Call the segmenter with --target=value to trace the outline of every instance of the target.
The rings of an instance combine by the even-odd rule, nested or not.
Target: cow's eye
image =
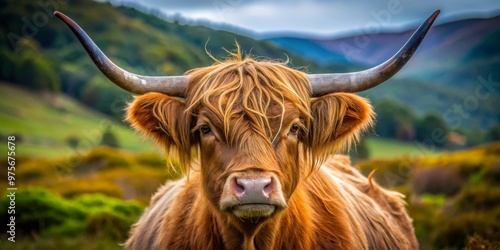
[[[211,128],[207,125],[203,125],[200,127],[200,131],[202,135],[207,135],[211,133],[212,133],[212,132]]]
[[[300,127],[300,126],[296,124],[294,124],[290,127],[289,134],[290,135],[297,135],[298,131],[299,133]]]

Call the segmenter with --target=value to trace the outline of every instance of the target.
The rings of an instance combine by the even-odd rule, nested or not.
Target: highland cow
[[[144,214],[134,226],[125,245],[127,249],[418,249],[411,218],[407,215],[401,194],[383,188],[376,184],[371,174],[367,179],[351,166],[348,157],[333,154],[350,147],[374,121],[374,113],[369,101],[349,92],[358,92],[375,86],[388,79],[404,66],[419,45],[440,11],[437,11],[423,23],[401,50],[392,58],[376,67],[355,73],[313,75],[289,68],[286,62],[260,61],[242,55],[239,47],[226,61],[217,61],[214,65],[190,70],[183,76],[154,77],[137,75],[126,71],[113,64],[97,47],[79,26],[61,13],[55,12],[74,32],[98,67],[115,84],[138,95],[128,108],[126,119],[136,130],[155,140],[165,148],[167,157],[178,159],[183,178],[176,181],[169,181],[157,191]]]

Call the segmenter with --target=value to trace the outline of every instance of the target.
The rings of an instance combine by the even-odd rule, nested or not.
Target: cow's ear
[[[373,109],[368,100],[354,94],[342,93],[333,93],[313,100],[311,106],[312,122],[309,136],[309,145],[313,147],[315,152],[322,153],[336,153],[351,146],[351,142],[356,142],[359,138],[360,134],[372,125],[374,118],[374,114]]]
[[[191,146],[190,129],[190,120],[185,111],[185,104],[182,100],[159,93],[150,93],[138,96],[134,100],[127,109],[126,119],[134,129],[149,137],[153,138],[165,147],[167,151],[175,151],[182,158],[185,151],[189,155]]]

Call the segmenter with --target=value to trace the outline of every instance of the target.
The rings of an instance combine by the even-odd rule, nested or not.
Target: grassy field
[[[388,139],[377,137],[368,137],[364,139],[370,155],[370,158],[394,158],[408,155],[415,156],[422,156],[433,155],[439,152],[435,149],[416,142],[405,142],[396,140]]]
[[[0,249],[121,249],[118,244],[125,241],[130,227],[139,217],[148,203],[153,192],[168,179],[179,178],[166,172],[164,159],[157,154],[147,153],[138,154],[105,147],[99,147],[91,150],[87,155],[77,156],[73,160],[61,159],[39,159],[26,157],[19,161],[15,180],[24,187],[16,192],[16,213],[21,214],[16,222],[16,244],[11,244],[5,240],[5,234],[0,234]],[[414,227],[421,249],[461,249],[471,241],[476,245],[467,249],[499,249],[500,221],[500,142],[467,150],[450,153],[443,153],[411,159],[411,168],[404,168],[411,171],[400,172],[402,168],[409,163],[407,158],[364,160],[357,165],[365,175],[374,169],[378,169],[374,178],[377,183],[405,194],[410,217],[414,219]],[[5,194],[0,197],[0,207],[7,207],[10,200]],[[0,224],[7,225],[7,217],[0,217]],[[62,164],[68,167],[61,172],[55,167]],[[0,182],[0,190],[6,190],[7,182]]]
[[[100,143],[103,131],[109,126],[118,139],[120,146],[126,150],[137,152],[151,151],[153,147],[152,142],[145,142],[132,130],[118,121],[112,120],[104,115],[88,109],[67,96],[50,93],[34,93],[11,84],[0,83],[0,92],[2,96],[0,100],[0,134],[4,136],[17,135],[17,150],[19,155],[27,156],[54,157],[69,156],[87,151]],[[80,141],[76,147],[70,147],[67,142],[68,137],[75,137]]]

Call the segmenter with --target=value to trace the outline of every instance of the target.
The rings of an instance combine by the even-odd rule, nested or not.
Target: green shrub
[[[89,214],[90,213],[99,213],[103,211],[111,211],[118,214],[122,215],[126,217],[135,219],[139,217],[143,212],[143,207],[137,203],[133,202],[128,202],[118,199],[100,194],[86,194],[75,198],[74,203],[79,206],[86,207]]]
[[[51,164],[46,160],[44,159],[40,159],[36,161],[32,160],[28,160],[21,162],[19,166],[21,166],[16,169],[17,171],[16,175],[17,173],[18,180],[24,182],[39,179],[47,175],[47,169],[50,169],[50,167],[47,167]]]
[[[429,168],[417,169],[414,173],[411,180],[413,192],[417,194],[443,194],[448,196],[452,196],[459,192],[462,186],[462,181],[460,177],[456,168],[450,167],[433,167]]]
[[[456,199],[455,203],[455,209],[458,211],[468,212],[475,211],[480,211],[485,212],[497,208],[500,210],[500,187],[496,186],[484,185],[469,187],[461,192]]]
[[[474,174],[479,172],[486,167],[485,163],[480,159],[483,159],[479,156],[480,157],[476,157],[469,159],[462,159],[460,162],[456,163],[460,171],[460,176],[467,178]]]
[[[470,175],[468,178],[468,184],[472,186],[476,186],[481,184],[484,183],[485,179],[485,175],[486,169],[482,169],[482,170]]]
[[[369,158],[370,154],[365,140],[361,140],[359,143],[355,144],[352,145],[350,150],[349,151],[349,155],[352,162],[357,162],[361,160],[365,160]]]
[[[120,146],[117,138],[113,132],[111,126],[110,126],[106,128],[102,135],[100,145],[105,146],[107,146],[115,148],[119,148]]]
[[[123,216],[115,214],[111,212],[104,211],[100,213],[90,215],[87,219],[85,228],[85,232],[91,235],[94,235],[99,237],[110,238],[118,240],[125,240],[132,224],[129,219]]]
[[[123,242],[107,238],[99,238],[82,234],[74,237],[40,237],[35,240],[26,237],[16,238],[16,242],[12,244],[5,243],[9,245],[8,250],[52,250],[59,249],[66,250],[66,249],[75,250],[123,250],[123,246],[118,245]]]
[[[484,147],[485,149],[485,155],[488,156],[496,156],[500,155],[500,143],[498,142],[494,143],[492,143]]]
[[[126,217],[127,218],[132,219],[132,221],[134,221],[140,217],[144,211],[143,207],[137,204],[120,202],[121,203],[118,203],[113,206],[113,210],[117,213],[122,215]]]
[[[52,227],[63,225],[68,220],[81,220],[85,218],[85,213],[81,208],[66,200],[44,189],[37,188],[35,189],[20,190],[16,192],[15,208],[16,218],[16,233],[23,235],[28,235],[32,233],[39,233]],[[1,201],[2,207],[6,208],[11,200],[4,194]],[[0,223],[4,225],[7,224],[7,217],[0,217],[3,219]]]
[[[157,153],[149,152],[151,153],[144,153],[140,155],[137,156],[137,160],[138,164],[150,167],[162,169],[165,169],[167,164],[165,160],[162,156]]]
[[[438,215],[438,210],[433,206],[429,204],[425,204],[413,204],[408,207],[408,212],[410,216],[413,220],[413,224],[417,238],[420,243],[424,242],[429,243],[432,233],[436,226],[435,221]],[[425,246],[421,246],[422,249],[425,249]]]
[[[48,228],[44,231],[42,232],[42,236],[45,237],[75,237],[81,235],[85,232],[85,223],[83,220],[79,220],[67,219],[62,224],[53,226]]]
[[[68,135],[65,140],[68,146],[69,146],[74,149],[77,149],[78,146],[81,141],[80,137],[79,137],[75,135]]]
[[[445,195],[441,194],[434,195],[430,194],[422,194],[420,197],[421,201],[424,203],[435,206],[439,208],[444,206],[447,200]]]
[[[16,235],[40,235],[43,237],[74,237],[84,235],[110,238],[120,241],[125,240],[131,226],[140,216],[144,212],[144,207],[137,203],[133,202],[128,202],[113,198],[100,194],[89,194],[77,197],[71,200],[62,198],[44,189],[37,188],[23,190],[16,192]],[[9,199],[4,193],[1,203],[2,207],[8,207]],[[9,223],[9,218],[2,215],[0,223],[5,225]]]
[[[78,164],[75,169],[75,174],[84,174],[101,170],[107,169],[118,168],[129,168],[132,164],[134,160],[133,157],[117,149],[112,148],[108,147],[99,147],[94,149],[80,159]]]
[[[421,119],[417,122],[416,129],[416,139],[427,144],[430,143],[437,146],[444,146],[447,142],[447,138],[450,130],[447,124],[442,117],[442,116],[434,112],[429,112]]]
[[[496,240],[500,239],[500,218],[498,216],[483,213],[471,212],[472,213],[456,214],[443,214],[441,218],[437,220],[435,225],[438,225],[433,236],[433,245],[439,249],[451,248],[460,249],[466,246],[467,236],[477,233],[488,240]]]
[[[85,194],[102,194],[113,197],[123,197],[123,191],[121,187],[115,183],[110,181],[97,180],[93,178],[79,179],[66,179],[58,182],[50,188],[65,197],[68,198],[74,197]]]
[[[485,169],[484,178],[487,182],[493,185],[499,185],[500,183],[500,159],[496,162],[495,162]]]
[[[491,127],[488,131],[486,135],[486,141],[492,142],[495,141],[500,141],[500,124],[495,124],[495,125]]]
[[[377,102],[374,106],[375,110],[377,114],[377,122],[375,128],[376,134],[383,137],[396,138],[403,140],[411,140],[414,138],[415,130],[414,126],[415,122],[415,117],[413,113],[410,108],[403,104],[388,99],[384,99]]]
[[[467,245],[465,246],[464,250],[472,250],[483,249],[487,250],[492,249],[490,250],[496,249],[500,249],[500,241],[495,241],[493,242],[485,239],[480,235],[476,233],[473,235],[468,237],[467,241]]]
[[[94,195],[85,195],[78,197],[74,200],[75,203],[87,208],[89,216],[87,218],[85,225],[85,232],[91,235],[97,235],[95,236],[110,238],[122,241],[126,239],[131,226],[139,217],[143,212],[144,208],[136,203],[123,201],[115,198],[107,197],[103,195],[96,194]]]

